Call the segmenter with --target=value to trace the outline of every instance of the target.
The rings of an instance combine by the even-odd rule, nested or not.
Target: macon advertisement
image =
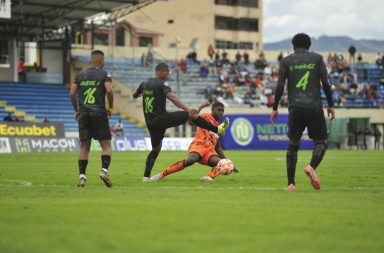
[[[288,128],[288,114],[280,114],[274,124],[270,124],[270,115],[266,114],[256,114],[252,115],[246,114],[234,114],[226,116],[230,119],[230,126],[225,135],[222,139],[221,143],[224,149],[241,150],[256,150],[258,149],[262,150],[283,149],[287,149],[289,141],[287,136]],[[303,149],[313,149],[313,145],[305,129],[300,146]]]

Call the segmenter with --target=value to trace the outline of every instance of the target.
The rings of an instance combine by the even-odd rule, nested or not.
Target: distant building
[[[118,24],[114,27],[112,33],[106,28],[99,28],[95,30],[94,44],[103,45],[124,46],[145,47],[149,45],[161,48],[170,48],[175,47],[177,42],[179,48],[187,48],[207,51],[206,50],[211,43],[215,49],[233,49],[258,51],[262,50],[262,0],[195,0],[191,1],[183,0],[170,0],[166,1],[158,1],[143,8],[139,11],[134,12],[118,20]],[[85,44],[90,44],[91,34],[89,31],[85,38]]]

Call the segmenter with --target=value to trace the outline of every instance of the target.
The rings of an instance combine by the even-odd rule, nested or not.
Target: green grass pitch
[[[329,150],[317,171],[323,187],[319,192],[313,189],[303,171],[311,156],[311,151],[300,151],[296,175],[296,193],[286,193],[285,151],[226,151],[227,156],[233,160],[241,173],[218,177],[215,182],[202,183],[198,179],[208,173],[209,168],[198,164],[170,176],[159,182],[142,183],[141,179],[147,152],[114,152],[109,173],[115,187],[107,189],[97,176],[100,166],[100,153],[91,153],[87,173],[88,180],[85,188],[77,188],[77,153],[0,154],[0,252],[43,252],[122,252],[131,253],[142,252],[187,253],[218,252],[222,253],[277,252],[338,252],[384,252],[384,153],[372,151],[341,151]],[[161,152],[152,174],[187,156],[186,152]]]

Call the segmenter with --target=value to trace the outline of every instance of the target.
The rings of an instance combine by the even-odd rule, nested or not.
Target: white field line
[[[112,188],[135,189],[141,190],[166,189],[181,189],[204,190],[244,190],[267,191],[283,191],[287,189],[284,187],[268,187],[246,186],[240,186],[236,187],[230,186],[222,186],[214,187],[206,185],[207,186],[195,186],[191,187],[185,186],[161,186],[154,182],[146,182],[147,186],[129,186],[127,185],[115,186]],[[52,188],[79,188],[75,185],[42,184],[33,184],[27,181],[17,180],[0,179],[0,181],[9,182],[14,182],[20,184],[1,184],[0,182],[0,187],[3,186],[39,187]],[[323,189],[320,191],[335,190],[333,189],[344,190],[362,191],[367,190],[384,190],[384,187],[332,187]],[[100,186],[88,186],[87,184],[86,188],[100,188]],[[152,186],[147,185],[152,183]]]

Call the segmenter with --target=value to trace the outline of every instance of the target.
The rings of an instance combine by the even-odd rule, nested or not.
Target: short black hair
[[[299,48],[309,49],[311,45],[311,39],[308,34],[302,33],[298,33],[293,37],[292,42],[294,49]]]
[[[103,51],[99,50],[95,50],[91,52],[91,56],[94,55],[100,55],[104,56],[104,55]]]
[[[219,106],[225,107],[224,106],[224,104],[223,103],[216,101],[218,102],[214,102],[212,105],[212,110]]]
[[[167,64],[163,62],[161,63],[160,63],[156,66],[155,70],[156,72],[159,71],[169,70],[169,68]]]

